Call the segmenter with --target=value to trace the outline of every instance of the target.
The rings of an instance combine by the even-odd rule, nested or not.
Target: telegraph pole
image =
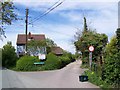
[[[26,21],[25,19],[26,27],[25,33],[26,35],[26,43],[25,50],[27,54],[27,43],[28,39],[27,36],[28,24],[28,8],[26,8]]]

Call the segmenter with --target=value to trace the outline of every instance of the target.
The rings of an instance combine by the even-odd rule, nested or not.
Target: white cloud
[[[37,33],[43,34],[47,35],[45,36],[48,37],[55,41],[56,44],[57,42],[57,45],[68,51],[75,52],[74,48],[72,44],[72,40],[75,32],[76,32],[76,29],[73,27],[68,25],[64,25],[60,24],[62,25],[55,24],[57,25],[47,24],[47,28],[46,26],[46,22],[44,25],[43,23],[40,27],[39,25],[35,27],[34,26],[34,31],[32,28],[28,30],[35,34],[35,33],[39,34]],[[6,43],[8,42],[6,41],[12,41],[13,45],[16,47],[17,34],[21,32],[17,32],[17,31],[13,33],[8,33],[7,36],[8,36],[6,40],[5,38],[3,43],[2,41],[1,47]]]
[[[105,33],[109,35],[115,32],[115,31],[117,27],[117,3],[97,3],[99,2],[93,3],[80,2],[76,1],[76,2],[66,0],[62,5],[54,10],[53,9],[53,14],[58,13],[59,13],[59,15],[65,18],[66,18],[66,20],[70,21],[69,23],[65,25],[61,23],[57,24],[59,23],[54,24],[50,23],[36,24],[34,28],[30,27],[29,26],[29,31],[31,31],[33,33],[43,33],[48,37],[54,40],[58,45],[59,46],[60,46],[64,49],[73,52],[75,51],[74,47],[71,43],[70,41],[73,40],[73,37],[76,31],[77,30],[73,27],[77,27],[74,25],[76,25],[82,29],[83,25],[80,24],[83,23],[83,13],[80,11],[83,10],[87,18],[87,23],[92,22],[92,24],[90,26],[94,28],[99,32],[101,33]],[[45,10],[47,8],[52,5],[55,1],[55,0],[53,0],[54,2],[49,3],[49,4],[44,1],[45,2],[40,2],[40,3],[36,0],[35,0],[33,4],[33,0],[30,0],[30,1],[26,3],[26,0],[21,0],[23,1],[17,0],[18,3],[25,6],[32,7],[34,10],[39,11],[39,8],[41,11],[41,8]],[[8,38],[3,41],[5,42],[1,42],[0,40],[0,43],[2,43],[0,46],[3,46],[8,40],[13,41],[13,45],[15,46],[16,42],[17,34],[21,32],[16,32],[14,33],[9,33],[7,34]],[[65,12],[68,10],[69,10],[69,12]],[[74,10],[78,10],[79,11],[74,11]],[[79,24],[74,24],[77,23]],[[107,0],[103,0],[105,1]]]
[[[61,24],[57,25],[59,24],[53,25],[54,24],[43,23],[45,24],[41,24],[39,27],[39,25],[33,28],[35,29],[31,32],[34,33],[43,33],[47,36],[45,37],[48,37],[55,41],[59,46],[58,42],[59,44],[59,41],[63,41],[65,44],[69,42],[70,40],[71,42],[73,38],[76,31],[77,30],[73,27],[69,25],[65,25]],[[46,26],[47,24],[47,28]]]
[[[55,3],[59,1],[59,2],[64,1],[58,8],[55,9],[58,10],[64,10],[77,9],[82,8],[83,10],[86,9],[103,9],[109,6],[109,7],[114,6],[112,4],[115,3],[116,3],[120,0],[105,0],[101,1],[103,0],[99,1],[94,0],[88,1],[89,0],[84,0],[78,1],[80,0],[73,0],[75,1],[71,0],[64,0],[66,1],[62,0],[58,1],[60,0],[43,0],[45,1],[41,0],[33,0],[35,1],[31,0],[27,1],[29,0],[13,0],[15,3],[26,6],[26,7],[30,7],[35,8],[38,10],[40,9],[37,8],[41,7],[47,8],[54,4]],[[98,7],[101,5],[102,5],[102,7]],[[41,11],[42,8],[40,8]],[[110,4],[107,3],[112,3]]]
[[[6,44],[7,44],[8,41],[11,41],[13,46],[16,48],[16,45],[17,33],[6,33],[7,38],[3,38],[3,41],[0,40],[0,48],[1,48]]]
[[[58,43],[61,48],[65,48],[63,49],[66,50],[72,53],[75,53],[75,49],[74,45],[70,42],[64,43],[64,41],[59,41]]]
[[[93,3],[85,3],[87,4],[83,3],[85,4],[81,6],[81,9],[79,13],[79,9],[77,12],[68,12],[64,13],[66,12],[61,12],[60,15],[64,17],[68,18],[68,20],[76,22],[80,22],[83,23],[83,13],[81,11],[84,7],[85,11],[86,14],[85,15],[87,18],[87,22],[89,26],[90,21],[91,23],[90,27],[91,27],[95,28],[98,32],[102,33],[106,33],[106,34],[110,32],[114,32],[116,30],[118,21],[118,16],[117,3],[95,3],[97,4]],[[87,8],[90,7],[92,8]],[[88,13],[87,11],[88,9]]]
[[[83,17],[83,15],[81,15],[81,14],[78,10],[78,12],[71,11],[69,12],[61,12],[60,14],[61,16],[66,18],[71,21],[75,21],[78,22],[82,21]]]

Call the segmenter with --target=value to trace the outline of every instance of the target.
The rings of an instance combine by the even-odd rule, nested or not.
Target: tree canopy
[[[37,40],[30,40],[28,43],[28,47],[29,51],[33,52],[34,54],[38,49],[38,48],[42,50],[42,48],[43,50],[45,46],[46,48],[47,53],[51,52],[52,47],[56,47],[57,45],[58,44],[54,43],[54,41],[49,38],[48,38],[44,40],[35,41]],[[45,51],[44,49],[43,51]]]
[[[7,44],[3,46],[2,51],[2,66],[6,67],[10,67],[15,65],[16,64],[17,56],[15,52],[15,48],[12,46],[11,42],[8,42]]]
[[[100,34],[98,33],[94,30],[89,30],[91,29],[88,30],[86,22],[86,20],[84,17],[84,26],[83,31],[79,31],[78,30],[77,35],[80,35],[75,37],[77,37],[77,39],[74,43],[75,46],[77,51],[80,51],[82,54],[83,59],[84,59],[88,60],[85,62],[88,62],[89,54],[89,49],[88,51],[89,46],[92,46],[90,45],[94,46],[95,49],[93,53],[93,60],[96,60],[101,57],[101,54],[103,54],[103,48],[104,50],[106,43],[107,45],[108,39],[108,38],[106,34]]]
[[[45,53],[46,49],[45,51],[46,43],[46,41],[44,40],[30,40],[28,43],[28,51],[27,51],[29,54],[36,55],[39,53]]]
[[[48,47],[53,47],[58,45],[51,39],[49,38],[46,38],[46,43]]]
[[[120,52],[120,28],[118,28],[116,32],[117,43],[117,47]]]
[[[105,57],[104,72],[105,70],[104,75],[104,77],[106,82],[111,84],[112,85],[114,86],[112,87],[118,87],[120,83],[119,84],[120,78],[120,51],[118,51],[117,46],[116,42],[117,44],[117,38],[115,35],[110,41],[110,42],[111,43],[107,44],[104,57]]]
[[[16,6],[14,6],[12,1],[8,0],[9,1],[2,1],[4,2],[0,1],[0,7],[1,5],[0,10],[0,17],[1,15],[0,20],[0,24],[1,22],[0,27],[0,39],[2,35],[5,36],[4,25],[11,25],[12,23],[12,21],[17,20],[17,16],[14,11],[15,7]]]

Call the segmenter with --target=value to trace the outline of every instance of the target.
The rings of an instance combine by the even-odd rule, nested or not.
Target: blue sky
[[[55,41],[56,44],[57,42],[57,45],[68,51],[72,52],[72,53],[76,51],[72,42],[74,39],[75,32],[78,30],[75,28],[79,28],[81,31],[83,28],[83,17],[85,16],[87,19],[88,27],[90,27],[92,29],[96,29],[96,31],[100,33],[104,33],[108,35],[109,39],[116,34],[115,33],[115,32],[118,27],[118,0],[106,0],[98,2],[96,1],[98,0],[91,0],[91,2],[87,0],[66,0],[58,7],[42,18],[38,19],[34,22],[35,18],[37,17],[37,18],[56,2],[59,1],[57,0],[44,0],[44,2],[40,0],[34,0],[29,0],[29,2],[26,0],[21,0],[23,1],[18,0],[14,0],[14,3],[17,8],[18,9],[14,11],[17,13],[18,17],[23,18],[23,20],[21,20],[13,22],[13,25],[9,26],[6,26],[6,30],[5,30],[7,38],[5,39],[4,37],[3,41],[0,41],[0,47],[1,47],[6,44],[7,41],[12,41],[13,47],[14,45],[16,49],[16,45],[17,35],[19,33],[25,33],[25,10],[27,6],[29,10],[29,22],[33,22],[31,26],[31,23],[28,28],[28,32],[30,32],[36,34],[44,34],[47,36],[46,37],[50,38]],[[59,0],[60,3],[60,1],[64,1],[63,0]]]

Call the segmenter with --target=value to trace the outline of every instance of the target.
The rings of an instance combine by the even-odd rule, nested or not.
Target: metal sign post
[[[94,47],[92,46],[90,46],[89,49],[90,53],[89,51],[89,62],[91,70],[92,70],[92,52],[94,51]]]
[[[92,52],[89,52],[89,62],[91,70],[92,70]]]

